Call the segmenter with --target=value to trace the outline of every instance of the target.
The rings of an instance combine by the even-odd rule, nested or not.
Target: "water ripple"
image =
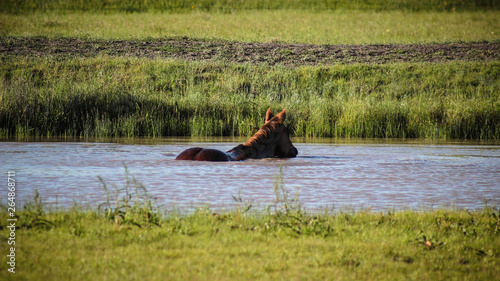
[[[106,197],[98,176],[105,180],[110,191],[126,185],[125,164],[130,176],[144,185],[158,204],[190,207],[200,205],[215,207],[229,207],[235,205],[234,196],[241,195],[242,200],[265,206],[273,204],[275,199],[274,186],[277,175],[282,165],[284,183],[292,198],[297,192],[302,205],[309,209],[320,209],[325,207],[346,208],[369,208],[382,211],[394,208],[418,208],[424,206],[454,206],[475,209],[484,207],[485,200],[491,205],[500,205],[500,146],[490,145],[433,145],[411,144],[310,144],[300,143],[296,145],[299,151],[299,157],[292,159],[267,159],[225,163],[174,161],[175,156],[188,147],[199,146],[229,150],[237,143],[201,143],[147,144],[143,145],[110,143],[81,143],[77,142],[37,143],[2,142],[0,146],[0,170],[4,175],[9,170],[15,170],[18,183],[18,197],[22,202],[31,199],[36,188],[49,205],[70,206],[75,202],[92,205],[102,202]],[[6,204],[6,194],[0,194],[1,203]]]

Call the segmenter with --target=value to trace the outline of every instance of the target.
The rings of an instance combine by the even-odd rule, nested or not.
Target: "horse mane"
[[[261,127],[244,145],[245,146],[253,146],[257,144],[262,143],[264,139],[266,139],[270,133],[274,132],[281,124],[282,126],[282,122],[279,121],[277,117],[275,117]]]
[[[249,158],[256,158],[262,149],[261,150],[261,145],[268,145],[270,141],[269,136],[278,130],[283,126],[283,122],[286,117],[286,110],[284,109],[281,113],[276,116],[272,115],[270,108],[266,114],[266,121],[264,125],[246,142],[235,147],[227,152],[228,156],[233,160],[243,160]]]
[[[238,161],[247,159],[248,158],[255,158],[259,150],[259,146],[261,143],[265,143],[265,139],[267,139],[268,135],[277,129],[283,123],[278,120],[274,120],[268,122],[264,125],[245,143],[237,146],[227,152],[230,159]]]

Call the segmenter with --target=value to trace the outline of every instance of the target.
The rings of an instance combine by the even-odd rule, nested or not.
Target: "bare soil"
[[[395,45],[391,44],[379,45],[318,45],[267,43],[249,43],[193,40],[185,38],[163,39],[156,39],[140,41],[134,40],[110,40],[70,39],[66,38],[52,39],[41,37],[1,37],[0,42],[0,58],[25,56],[32,57],[46,56],[61,57],[92,57],[99,56],[122,57],[136,57],[185,60],[190,61],[225,61],[231,63],[261,63],[271,65],[297,66],[360,63],[368,63],[381,64],[395,62],[436,62],[459,61],[487,61],[500,59],[500,43],[483,42],[473,43],[421,44]]]

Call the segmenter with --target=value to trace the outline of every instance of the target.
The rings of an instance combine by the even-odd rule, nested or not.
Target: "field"
[[[263,1],[247,4],[234,1],[199,2],[195,5],[172,1],[167,5],[161,1],[135,2],[94,1],[87,6],[79,1],[37,2],[26,1],[16,2],[6,1],[0,17],[0,135],[6,137],[61,136],[98,137],[173,136],[248,136],[262,124],[263,115],[267,108],[287,108],[291,116],[289,126],[296,137],[352,137],[458,139],[500,139],[500,107],[499,58],[500,18],[496,1],[450,1],[445,4],[429,0],[418,4],[407,1],[327,1],[321,2],[295,1],[288,3]]]
[[[500,273],[500,211],[487,206],[481,211],[449,210],[405,211],[380,213],[366,212],[330,211],[319,214],[308,214],[294,201],[285,197],[278,190],[276,203],[265,210],[253,211],[244,202],[234,210],[216,213],[202,207],[194,212],[184,214],[174,209],[169,210],[154,208],[144,197],[126,196],[111,200],[97,210],[87,210],[77,205],[69,210],[44,211],[43,202],[37,197],[16,213],[15,247],[16,273],[12,275],[3,265],[0,277],[4,280],[23,280],[46,279],[69,280],[137,280],[147,278],[151,280],[179,279],[186,280],[274,280],[278,279],[297,280],[416,280],[494,280]],[[3,208],[0,212],[0,234],[5,242],[0,244],[1,260],[5,266],[11,250],[6,242],[12,231],[8,226],[8,212]]]
[[[323,11],[295,10],[245,11],[230,13],[218,13],[196,12],[176,14],[148,13],[117,14],[57,12],[35,13],[28,16],[5,14],[0,17],[0,34],[20,36],[39,36],[75,38],[130,39],[185,37],[213,41],[260,42],[273,43],[330,44],[406,44],[448,42],[498,41],[500,37],[499,11],[466,12],[420,12],[388,11],[384,12],[364,11]]]
[[[58,1],[2,0],[0,4],[0,138],[13,140],[35,137],[248,136],[263,124],[265,110],[287,108],[287,125],[295,137],[404,138],[500,140],[500,1],[327,0],[183,1],[62,0]],[[123,197],[96,210],[76,206],[69,210],[46,210],[38,198],[16,211],[16,275],[7,272],[9,228],[7,206],[0,207],[1,280],[171,280],[337,279],[342,280],[493,280],[500,275],[500,213],[498,207],[485,206],[484,210],[413,210],[381,213],[334,210],[314,215],[278,195],[276,205],[260,211],[243,204],[234,210],[216,213],[203,207],[191,213],[151,206],[147,200]]]

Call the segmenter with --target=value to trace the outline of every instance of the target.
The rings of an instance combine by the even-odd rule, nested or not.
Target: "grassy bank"
[[[65,51],[49,44],[53,57],[42,52],[41,58],[32,59],[33,52],[27,55],[3,54],[0,63],[0,134],[6,136],[84,136],[88,137],[189,135],[194,136],[248,136],[262,124],[263,114],[269,106],[277,110],[285,107],[291,112],[290,125],[296,136],[335,137],[409,137],[475,139],[500,139],[499,62],[409,63],[381,65],[362,64],[301,67],[292,69],[278,66],[226,63],[225,55],[245,59],[244,47],[229,53],[223,44],[215,50],[212,62],[187,62],[188,56],[176,61],[138,58],[117,58],[90,54],[88,58],[57,57]],[[203,38],[202,42],[278,42],[316,44],[356,44],[500,41],[500,20],[497,1],[377,1],[348,1],[342,0],[320,1],[299,0],[293,1],[197,1],[193,4],[185,1],[2,1],[0,16],[0,35],[6,51],[10,38],[33,38],[39,36],[55,38],[152,40],[185,36],[189,38]],[[160,46],[161,52],[205,52],[203,47],[180,46]],[[277,58],[298,57],[291,50],[280,49]],[[348,50],[340,50],[339,55],[351,58]],[[92,43],[91,49],[98,53],[99,43]],[[482,57],[472,49],[469,58]],[[448,55],[444,50],[434,55],[444,57]],[[302,53],[300,59],[309,60],[307,53]],[[383,61],[391,61],[393,54],[388,54]],[[265,61],[268,57],[251,57]],[[370,52],[368,56],[377,56],[377,52]]]
[[[500,66],[498,62],[406,63],[402,64],[370,65],[359,64],[290,68],[275,66],[240,64],[226,64],[222,62],[187,62],[109,57],[54,60],[48,57],[36,59],[4,59],[0,67],[0,133],[5,136],[163,136],[180,135],[203,136],[248,136],[262,125],[264,112],[271,106],[275,111],[285,107],[289,112],[289,125],[295,136],[334,137],[379,137],[384,138],[407,137],[473,139],[500,139]]]
[[[0,235],[5,243],[0,244],[2,269],[0,275],[1,280],[137,280],[141,279],[156,280],[174,279],[191,280],[274,280],[278,279],[297,280],[328,280],[334,278],[338,280],[494,280],[500,273],[500,214],[497,208],[473,212],[444,210],[422,212],[404,211],[393,213],[375,213],[369,212],[310,215],[298,210],[247,214],[243,208],[225,213],[213,213],[206,209],[187,215],[171,212],[161,214],[148,207],[136,206],[117,212],[84,211],[78,208],[66,211],[45,212],[33,205],[28,205],[24,210],[18,210],[15,234],[16,274],[7,272],[7,256],[11,252],[6,239],[11,235],[7,225],[8,214],[4,208],[0,212]]]
[[[345,11],[275,10],[274,10],[253,10],[230,13],[202,12],[178,13],[117,13],[107,14],[51,11],[46,13],[24,14],[0,14],[0,36],[35,36],[122,39],[139,39],[181,36],[214,40],[229,40],[243,42],[275,42],[317,44],[339,44],[428,43],[458,41],[466,42],[487,40],[492,41],[500,41],[500,12],[496,10],[447,13],[430,11],[424,12],[387,11],[382,12],[353,10]]]

